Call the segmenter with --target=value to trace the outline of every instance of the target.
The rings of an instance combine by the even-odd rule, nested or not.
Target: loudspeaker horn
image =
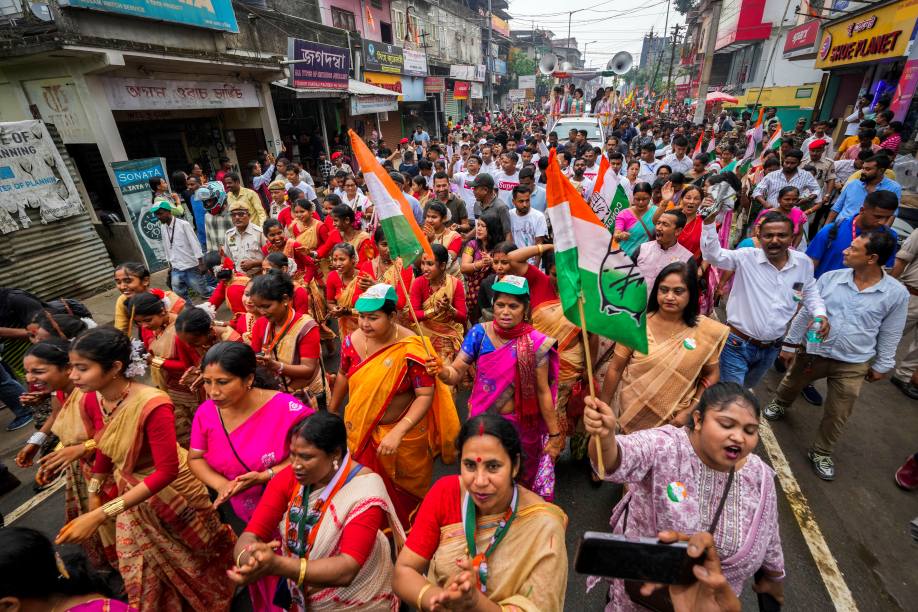
[[[558,57],[552,53],[545,53],[541,58],[539,62],[539,71],[544,75],[550,75],[554,72],[558,65]]]
[[[607,69],[613,71],[615,74],[620,75],[624,74],[630,70],[633,65],[633,58],[631,54],[626,51],[620,51],[611,59],[610,59],[607,65]]]

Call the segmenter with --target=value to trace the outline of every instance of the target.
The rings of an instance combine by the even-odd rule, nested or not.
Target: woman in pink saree
[[[235,514],[246,524],[250,521],[268,482],[289,463],[288,431],[314,411],[291,395],[259,387],[256,377],[256,356],[250,346],[236,342],[221,342],[209,349],[201,364],[205,389],[210,398],[198,408],[192,425],[189,466],[196,477],[218,493],[215,507],[229,501]],[[255,612],[273,612],[281,610],[272,603],[278,577],[267,576],[249,585],[249,592]]]
[[[563,442],[554,405],[557,396],[558,358],[555,340],[537,331],[528,323],[529,287],[525,278],[508,274],[493,285],[494,297],[494,321],[475,325],[466,336],[454,361],[440,369],[435,358],[428,362],[429,368],[439,370],[438,377],[448,385],[457,385],[472,365],[477,365],[475,378],[469,403],[469,418],[487,411],[496,412],[515,425],[521,438],[524,459],[519,482],[549,501],[553,499],[554,481],[554,463],[561,451]]]

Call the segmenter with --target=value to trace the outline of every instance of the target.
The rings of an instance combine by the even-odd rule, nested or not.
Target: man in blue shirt
[[[896,241],[897,233],[886,225],[895,214],[898,207],[898,199],[892,191],[878,190],[866,195],[858,214],[830,223],[823,227],[812,240],[807,248],[806,253],[814,262],[816,279],[826,272],[843,268],[843,253],[850,245],[854,238],[868,231],[888,232]],[[895,251],[884,264],[890,267],[895,264]]]
[[[545,188],[535,183],[535,169],[531,167],[523,167],[519,173],[519,184],[527,187],[531,190],[530,207],[545,214],[547,204]]]
[[[430,138],[429,134],[425,131],[421,125],[417,125],[414,132],[413,137],[413,141],[417,144],[421,145],[426,149],[430,143]]]
[[[816,440],[808,455],[814,471],[822,480],[834,480],[835,468],[831,452],[852,412],[863,382],[874,382],[885,378],[895,365],[895,356],[907,315],[909,294],[903,285],[883,270],[884,263],[893,256],[896,241],[889,232],[872,231],[856,237],[843,254],[846,268],[827,272],[817,281],[817,289],[825,304],[827,315],[831,321],[831,329],[824,341],[811,341],[807,329],[811,316],[805,304],[793,321],[783,344],[780,359],[788,368],[774,398],[763,410],[763,415],[771,421],[782,418],[804,386],[822,378],[826,379],[829,390]]]
[[[866,196],[870,193],[882,190],[893,192],[898,200],[901,199],[901,186],[895,181],[885,176],[885,171],[890,165],[889,157],[883,155],[876,155],[863,162],[860,180],[848,182],[843,188],[828,217],[828,223],[832,222],[837,218],[843,219],[853,217],[858,211]]]

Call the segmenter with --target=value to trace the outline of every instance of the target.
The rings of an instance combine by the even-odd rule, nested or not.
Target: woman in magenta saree
[[[524,459],[519,483],[550,501],[553,497],[554,481],[554,463],[561,451],[563,442],[554,406],[557,393],[558,357],[555,340],[535,330],[526,320],[529,307],[528,282],[522,277],[507,275],[494,284],[494,321],[475,325],[466,335],[459,353],[453,362],[439,370],[438,377],[449,385],[457,385],[472,364],[477,364],[475,379],[469,403],[469,419],[486,411],[496,412],[515,425],[522,441]],[[429,362],[433,368],[435,360]]]
[[[196,411],[191,430],[191,440],[188,464],[193,474],[217,493],[215,506],[229,501],[236,516],[246,524],[250,522],[268,482],[289,463],[288,431],[314,411],[292,395],[262,388],[263,382],[256,379],[256,355],[252,348],[240,342],[221,342],[210,348],[201,362],[203,385],[209,397]],[[277,576],[267,576],[248,585],[254,612],[278,612],[282,609],[272,604],[278,580]]]

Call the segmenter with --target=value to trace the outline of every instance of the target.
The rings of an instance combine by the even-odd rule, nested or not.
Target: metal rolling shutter
[[[62,297],[85,298],[113,286],[113,267],[106,249],[94,228],[89,212],[48,224],[41,223],[38,210],[30,209],[28,213],[32,223],[31,227],[0,236],[0,286],[20,288],[31,292],[44,299],[51,300]],[[79,175],[56,130],[48,123],[48,128],[67,167],[80,192],[84,192]],[[83,197],[84,208],[88,204]]]

